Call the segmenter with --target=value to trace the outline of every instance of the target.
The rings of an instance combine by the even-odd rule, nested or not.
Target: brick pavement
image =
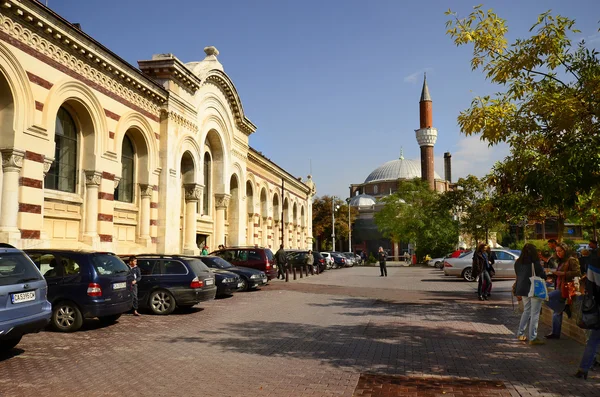
[[[292,283],[274,281],[261,291],[237,294],[231,298],[205,303],[192,310],[165,317],[147,315],[137,318],[125,316],[114,326],[102,327],[95,321],[87,321],[83,331],[72,334],[48,332],[27,336],[11,354],[0,358],[0,396],[68,395],[221,396],[302,396],[409,395],[417,397],[436,394],[435,387],[414,391],[384,389],[392,383],[381,379],[404,379],[435,386],[435,382],[463,382],[468,379],[481,385],[501,384],[505,393],[516,396],[600,396],[600,380],[596,372],[587,382],[569,376],[576,370],[583,347],[571,340],[552,341],[546,345],[532,347],[516,342],[514,331],[519,317],[511,309],[508,291],[511,281],[495,283],[493,301],[479,302],[474,300],[474,284],[444,278],[438,270],[418,268],[389,268],[389,278],[379,278],[372,268],[337,269]],[[462,384],[461,395],[481,395]],[[445,393],[442,384],[438,394],[448,397],[453,393]]]

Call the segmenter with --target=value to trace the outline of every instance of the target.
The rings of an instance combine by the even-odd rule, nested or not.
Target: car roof
[[[88,249],[76,249],[54,248],[50,248],[46,249],[40,248],[34,248],[32,249],[24,249],[23,252],[51,252],[62,253],[85,254],[103,254],[116,255],[115,253],[106,251],[96,251]],[[132,255],[127,255],[130,256]]]

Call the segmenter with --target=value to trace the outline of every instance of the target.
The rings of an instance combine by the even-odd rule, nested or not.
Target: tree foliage
[[[346,241],[349,233],[348,210],[348,203],[334,196],[325,195],[321,197],[316,197],[313,203],[313,235],[316,236],[321,244],[326,244],[318,249],[332,249],[331,245],[332,225],[332,211],[335,207],[335,229],[336,241]],[[350,207],[350,224],[354,222],[358,214],[357,208]],[[336,248],[340,248],[339,243],[336,243]]]
[[[395,242],[404,241],[410,242],[416,245],[417,256],[422,258],[425,254],[436,255],[444,255],[455,247],[458,241],[458,224],[453,221],[451,211],[440,198],[439,194],[429,189],[428,184],[418,179],[400,182],[398,190],[394,193],[381,199],[385,204],[381,211],[375,214],[375,222],[383,235]]]
[[[575,21],[559,15],[553,16],[550,11],[541,14],[530,30],[531,37],[518,39],[509,45],[506,35],[508,31],[506,21],[495,14],[492,10],[484,11],[480,4],[467,18],[459,18],[450,10],[446,13],[452,18],[447,22],[448,32],[457,46],[473,44],[471,66],[473,70],[482,70],[488,80],[505,89],[495,94],[475,98],[468,109],[460,113],[457,121],[465,135],[478,134],[491,145],[504,142],[511,146],[510,156],[494,168],[489,182],[498,189],[509,217],[535,213],[543,214],[552,213],[559,217],[559,234],[563,229],[563,223],[568,211],[600,185],[600,64],[597,51],[588,49],[583,41],[574,47],[570,36],[579,32],[575,27]]]

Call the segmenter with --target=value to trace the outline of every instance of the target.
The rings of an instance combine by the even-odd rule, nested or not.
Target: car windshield
[[[120,258],[114,255],[106,254],[96,254],[92,256],[92,263],[98,274],[102,276],[122,274],[128,274],[130,271],[130,267],[123,262]]]
[[[272,251],[269,249],[265,249],[265,253],[267,257],[267,258],[269,261],[273,261],[274,258],[273,255]]]
[[[43,279],[34,264],[24,255],[18,252],[6,253],[0,254],[0,286],[23,283],[33,281],[37,281]]]
[[[222,269],[227,269],[233,267],[230,263],[223,259],[219,257],[204,257],[203,256],[202,261],[207,263],[209,265],[208,266],[217,268]]]
[[[193,271],[197,274],[199,273],[210,272],[210,270],[200,259],[194,258],[186,258],[187,263],[189,264]]]
[[[464,252],[459,255],[459,259],[460,258],[464,257],[472,253],[472,251],[466,251],[468,252]]]

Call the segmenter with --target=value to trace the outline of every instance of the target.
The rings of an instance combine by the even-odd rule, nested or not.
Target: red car
[[[273,252],[269,248],[255,247],[227,247],[227,248],[215,251],[209,254],[218,256],[224,259],[233,265],[257,269],[264,272],[269,280],[273,279],[277,277],[277,269],[275,265]]]

